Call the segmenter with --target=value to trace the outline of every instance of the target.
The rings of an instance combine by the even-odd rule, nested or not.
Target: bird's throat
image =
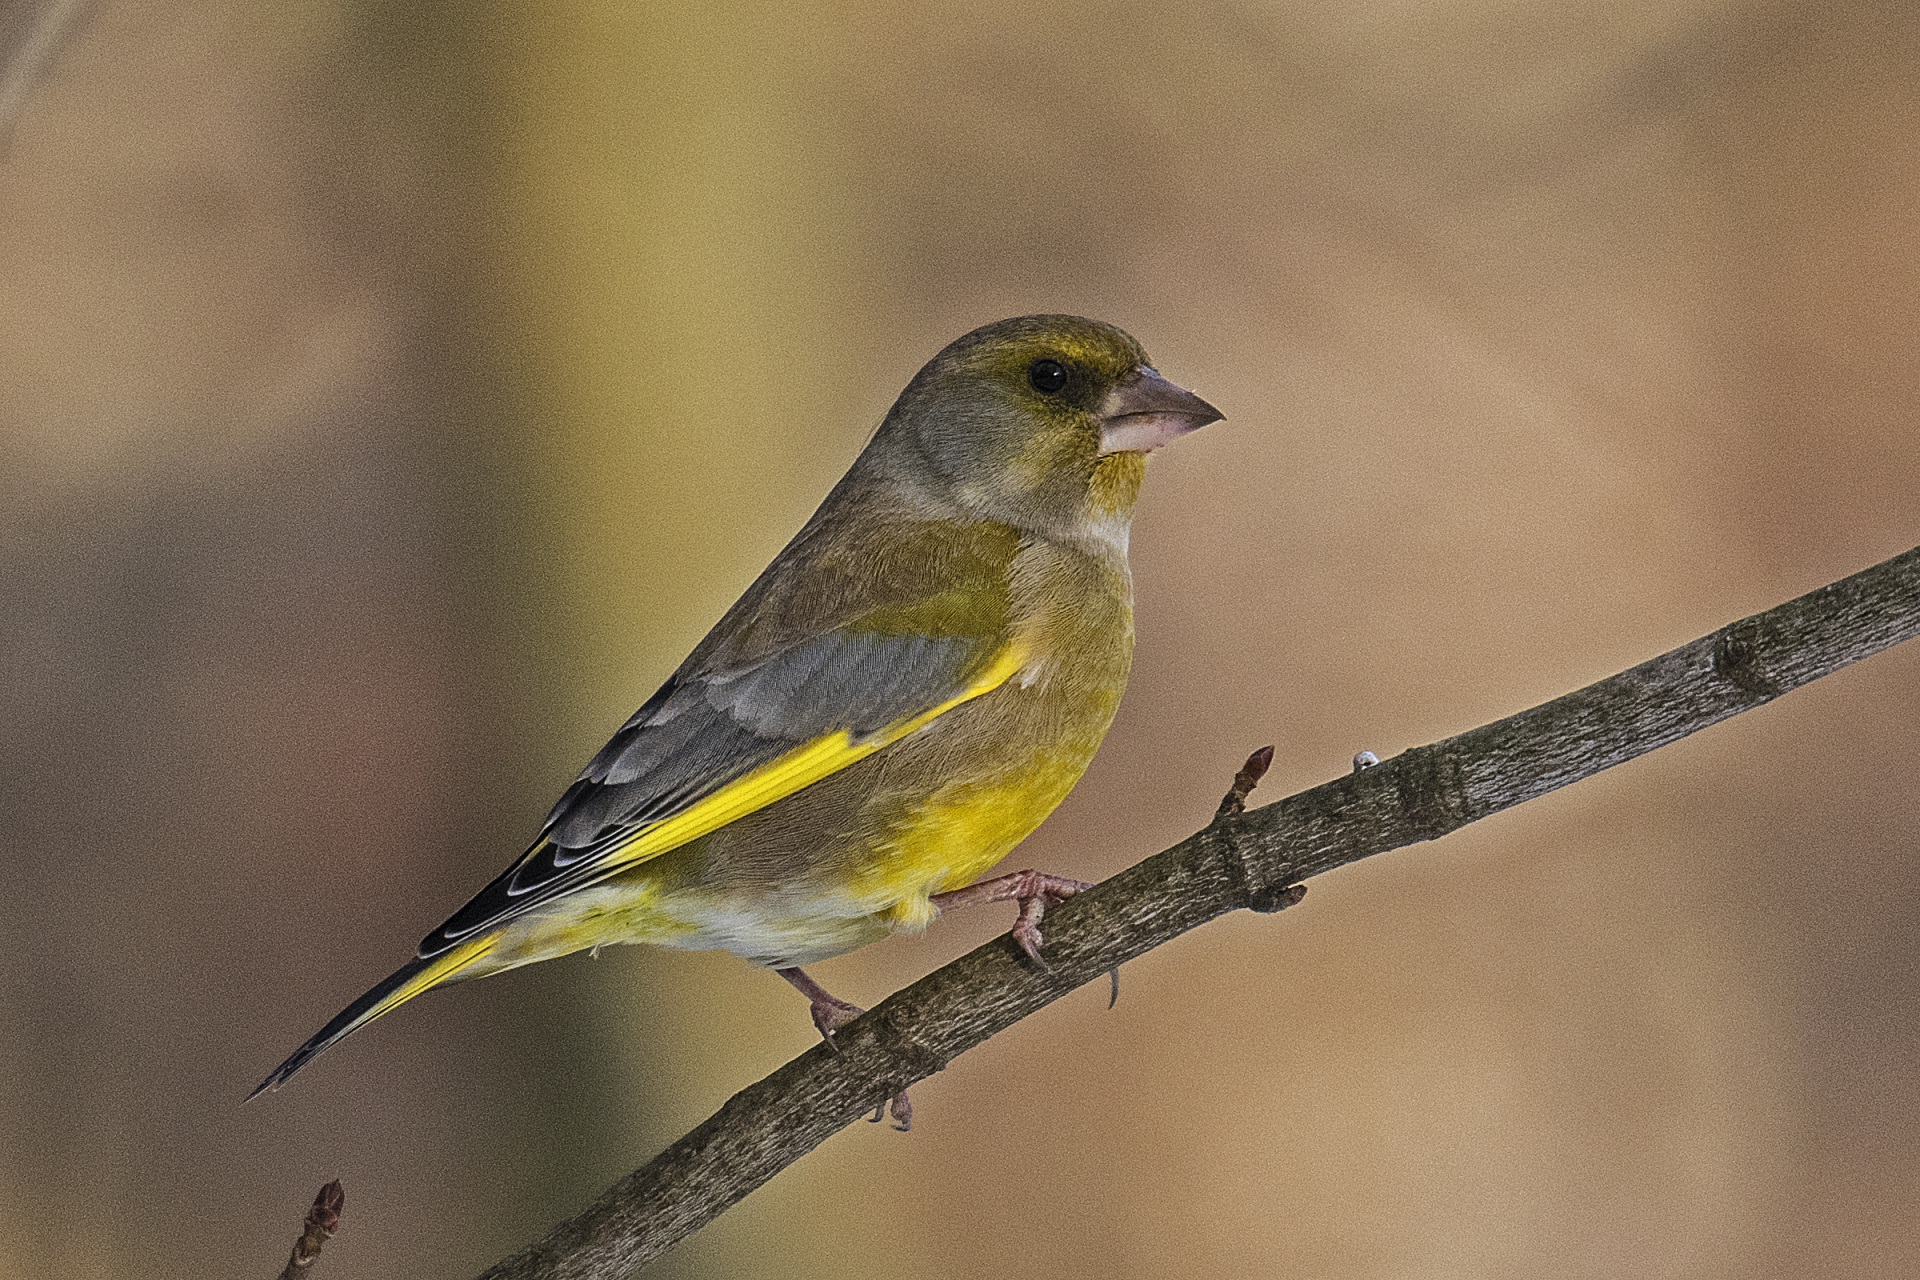
[[[1120,452],[1098,458],[1089,488],[1089,512],[1095,519],[1129,518],[1138,499],[1148,460],[1144,453]]]

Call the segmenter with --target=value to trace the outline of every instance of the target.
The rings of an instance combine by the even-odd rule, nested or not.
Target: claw
[[[1043,969],[1049,967],[1039,953],[1044,940],[1039,925],[1045,911],[1046,901],[1043,895],[1018,899],[1019,909],[1016,920],[1010,932],[1013,938],[1030,960]]]
[[[811,1020],[826,1043],[837,1052],[838,1048],[833,1038],[836,1031],[864,1014],[865,1010],[833,996],[796,966],[774,970],[777,974],[787,981],[809,999]]]
[[[883,1099],[868,1118],[869,1123],[880,1123],[885,1117],[890,1105],[894,1122],[892,1126],[898,1132],[910,1132],[912,1117],[912,1105],[907,1092],[903,1091],[896,1094],[890,1099]]]
[[[864,1014],[865,1010],[831,995],[799,967],[786,967],[774,971],[809,999],[811,1019],[829,1048],[837,1053],[840,1049],[834,1039],[835,1032]],[[912,1106],[907,1092],[903,1090],[878,1104],[868,1120],[873,1123],[882,1122],[890,1108],[894,1123],[892,1127],[901,1132],[911,1131]]]
[[[979,903],[1013,900],[1020,908],[1010,936],[1028,958],[1042,969],[1049,967],[1040,953],[1044,940],[1039,926],[1048,908],[1094,886],[1090,883],[1028,869],[930,897],[931,902],[940,909]],[[825,1042],[836,1052],[835,1032],[864,1014],[865,1010],[834,997],[798,967],[784,967],[774,971],[809,999],[810,1017]],[[891,1115],[896,1131],[909,1132],[912,1125],[912,1104],[905,1090],[879,1102],[868,1120],[877,1124]],[[1118,996],[1118,968],[1111,971],[1110,1009]]]
[[[1013,940],[1032,961],[1043,968],[1047,966],[1040,953],[1043,941],[1039,925],[1048,907],[1058,905],[1073,895],[1092,887],[1090,883],[1028,869],[979,883],[959,890],[933,895],[931,901],[943,911],[952,907],[1011,900],[1018,904],[1019,912],[1011,933]]]

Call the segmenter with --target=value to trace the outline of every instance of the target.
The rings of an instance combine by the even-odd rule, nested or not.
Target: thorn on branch
[[[1244,813],[1247,799],[1271,765],[1275,747],[1269,745],[1253,752],[1233,779],[1231,787],[1218,806],[1214,821]]]
[[[344,1193],[340,1180],[334,1179],[321,1188],[305,1218],[303,1234],[297,1239],[287,1264],[279,1280],[302,1280],[317,1259],[325,1242],[337,1232],[344,1203]]]

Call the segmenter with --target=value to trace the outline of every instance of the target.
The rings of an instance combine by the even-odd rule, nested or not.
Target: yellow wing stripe
[[[679,847],[792,794],[867,757],[922,728],[949,710],[1000,687],[1020,669],[1026,656],[1019,645],[1007,645],[973,681],[957,695],[920,714],[896,722],[858,742],[849,731],[834,731],[812,740],[746,774],[680,814],[645,829],[627,842],[617,846],[594,869],[593,881]]]
[[[426,991],[450,979],[461,970],[477,961],[493,949],[499,935],[494,933],[468,941],[448,952],[406,980],[340,1033],[342,1037],[364,1026]]]

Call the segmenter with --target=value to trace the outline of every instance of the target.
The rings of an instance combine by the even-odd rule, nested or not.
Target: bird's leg
[[[798,967],[776,968],[776,973],[809,999],[811,1018],[821,1036],[831,1044],[833,1035],[837,1030],[864,1014],[864,1009],[834,997]]]
[[[809,999],[812,1021],[830,1048],[837,1050],[833,1038],[836,1031],[864,1014],[865,1010],[834,997],[798,967],[775,968],[776,973]],[[903,1133],[911,1129],[912,1106],[906,1091],[902,1091],[878,1105],[869,1120],[875,1124],[883,1120],[890,1106],[895,1128]]]
[[[1059,904],[1075,894],[1093,887],[1090,883],[1039,872],[1029,869],[977,883],[966,888],[933,895],[930,901],[942,911],[954,907],[1009,900],[1017,902],[1019,910],[1011,935],[1028,957],[1044,967],[1039,951],[1043,941],[1039,926],[1047,907]]]

